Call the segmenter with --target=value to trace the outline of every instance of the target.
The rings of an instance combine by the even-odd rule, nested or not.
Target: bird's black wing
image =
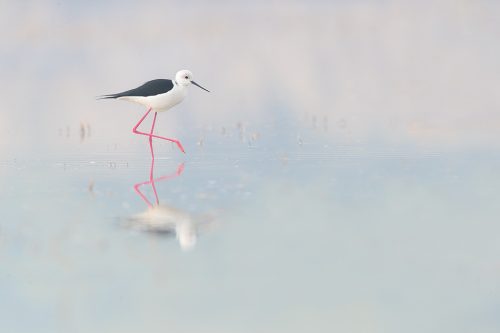
[[[152,96],[168,92],[174,87],[173,81],[168,79],[154,79],[156,80],[149,81],[145,83],[139,87],[123,92],[119,93],[100,96],[100,99],[115,99],[120,97],[133,96],[141,96],[145,97]]]

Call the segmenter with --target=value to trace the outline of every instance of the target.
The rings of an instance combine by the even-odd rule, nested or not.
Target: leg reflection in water
[[[139,195],[149,208],[153,208],[159,205],[159,200],[155,184],[157,182],[169,180],[177,177],[181,175],[184,170],[184,163],[180,164],[177,169],[177,171],[171,174],[162,176],[155,179],[153,175],[154,171],[154,157],[151,164],[150,173],[150,177],[148,181],[143,182],[135,184],[134,187],[135,192]],[[155,203],[153,204],[149,201],[147,197],[140,191],[140,186],[148,185],[151,184],[155,199]]]
[[[155,183],[171,180],[182,175],[184,168],[184,163],[179,164],[176,171],[166,175],[154,178],[154,172],[155,160],[151,139],[150,144],[152,158],[149,176],[149,180],[135,184],[134,189],[147,206],[146,210],[129,218],[128,225],[134,228],[160,235],[172,235],[176,237],[182,249],[186,250],[193,248],[197,241],[198,235],[210,228],[213,223],[214,218],[209,216],[195,216],[188,212],[160,202]],[[140,189],[150,184],[154,197],[154,201],[148,199]]]

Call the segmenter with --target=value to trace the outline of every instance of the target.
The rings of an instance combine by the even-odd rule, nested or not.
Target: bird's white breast
[[[186,87],[176,84],[175,84],[173,88],[169,91],[165,93],[152,96],[126,96],[118,98],[119,99],[130,101],[144,105],[153,109],[153,111],[158,112],[165,111],[180,103],[186,97],[187,91]]]

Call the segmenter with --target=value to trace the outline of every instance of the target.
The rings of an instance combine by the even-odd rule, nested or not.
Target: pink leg
[[[153,120],[152,125],[149,136],[149,141],[151,153],[152,159],[153,160],[152,164],[154,164],[154,152],[152,144],[152,137],[154,130],[156,120],[156,116],[157,116],[156,112],[155,112]]]
[[[162,136],[153,135],[152,132],[150,133],[141,132],[137,130],[137,129],[143,121],[151,111],[153,109],[149,108],[145,115],[144,115],[134,127],[133,129],[133,133],[141,135],[144,135],[149,137],[151,143],[152,137],[153,137],[169,141],[176,143],[180,150],[184,153],[185,153],[185,151],[179,140],[171,138],[162,137]],[[156,111],[155,113],[155,119],[156,117]]]
[[[154,131],[154,128],[156,120],[156,112],[155,115],[153,119],[152,125],[149,136],[149,142],[152,159],[151,163],[150,174],[150,178],[149,182],[139,183],[141,184],[136,184],[134,187],[135,191],[136,191],[151,209],[153,206],[147,198],[140,192],[139,187],[145,184],[152,184],[152,186],[154,193],[156,201],[157,206],[159,203],[157,192],[154,184],[153,177],[154,164],[155,160],[153,147],[152,142],[152,135]],[[151,110],[149,109],[147,113],[143,116],[137,125],[136,125],[133,130],[135,134],[136,133],[136,129],[142,122],[149,113]]]
[[[153,147],[152,144],[152,137],[154,130],[157,114],[156,112],[155,112],[149,137],[149,141],[152,159],[150,173],[150,180],[155,197],[157,206],[159,204],[159,200],[155,185],[155,183],[153,180],[153,176],[154,164],[155,160]]]

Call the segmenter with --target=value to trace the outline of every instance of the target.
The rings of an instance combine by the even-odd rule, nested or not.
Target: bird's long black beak
[[[208,92],[211,92],[200,85],[195,82],[196,81],[191,81],[191,83],[204,90]]]

